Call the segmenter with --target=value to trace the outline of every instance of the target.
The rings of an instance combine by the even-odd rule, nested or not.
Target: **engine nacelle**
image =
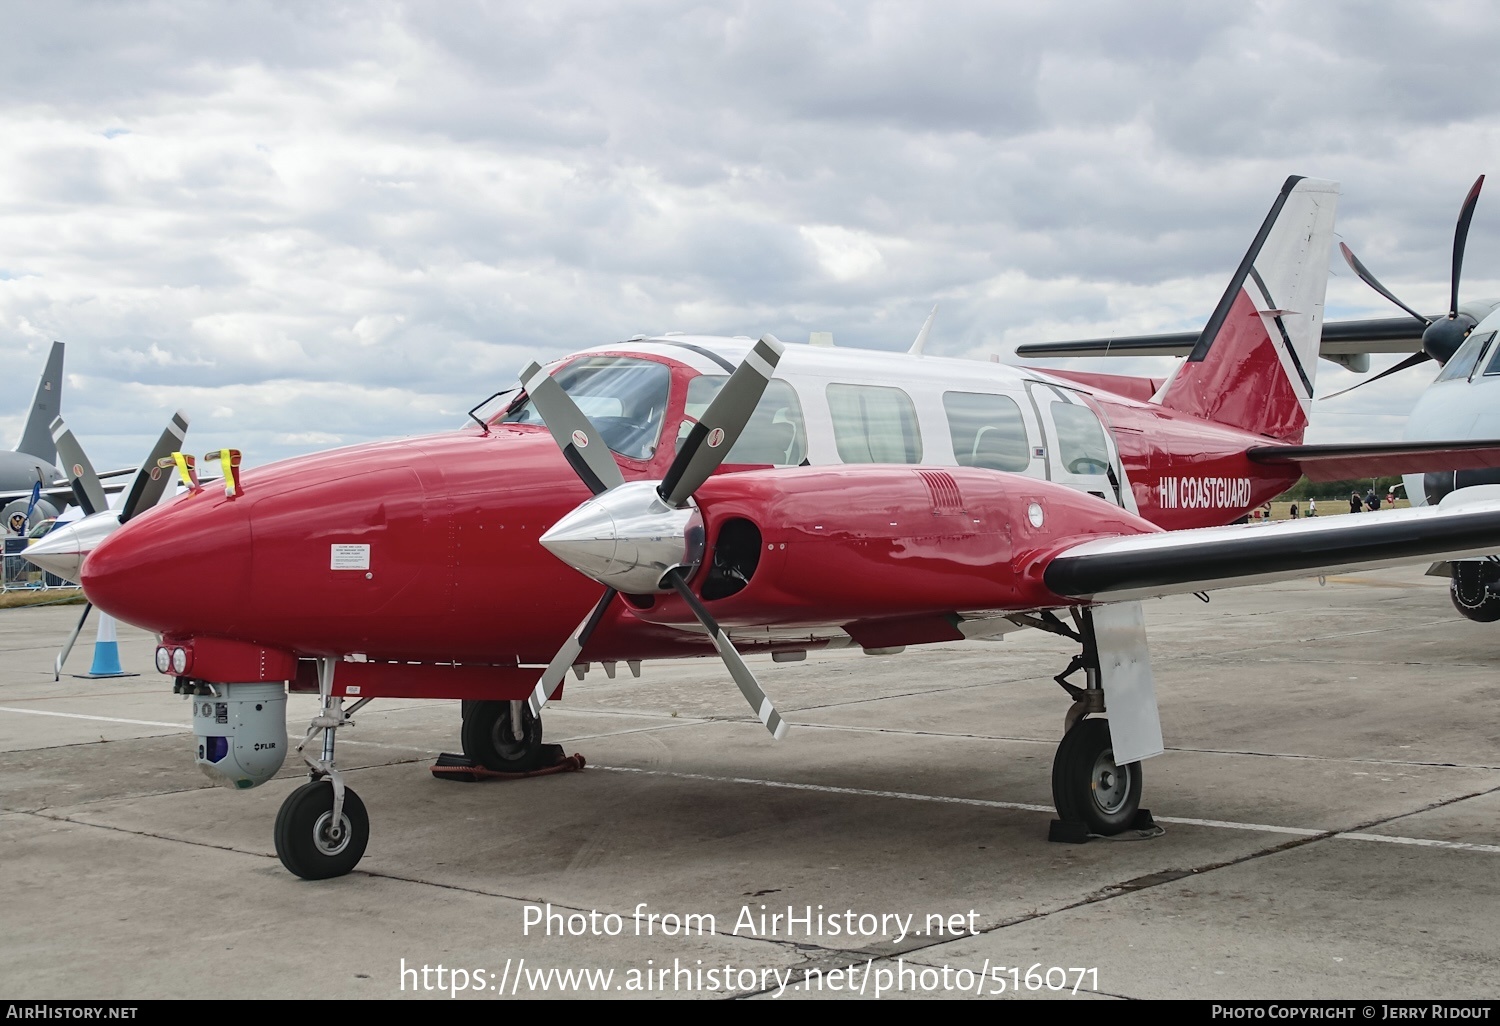
[[[282,683],[232,683],[213,685],[215,694],[192,696],[197,766],[216,784],[235,789],[248,789],[269,781],[282,766],[288,746],[285,721],[286,693]]]
[[[29,518],[24,517],[30,502],[29,497],[12,501],[0,508],[0,524],[8,532],[13,532],[12,520],[18,514],[25,519],[25,531],[28,532],[46,519],[55,518],[59,515],[56,507],[44,499],[37,502]]]

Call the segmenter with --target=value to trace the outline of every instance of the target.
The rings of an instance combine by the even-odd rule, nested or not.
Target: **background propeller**
[[[1358,277],[1373,289],[1424,325],[1421,350],[1388,369],[1347,389],[1324,397],[1331,398],[1429,361],[1443,365],[1451,358],[1477,324],[1475,317],[1459,311],[1459,289],[1466,241],[1473,215],[1485,176],[1481,174],[1473,184],[1462,206],[1455,231],[1450,280],[1450,302],[1447,316],[1433,320],[1418,313],[1381,284],[1346,244],[1340,242],[1340,249],[1346,261]]]
[[[71,565],[71,573],[60,573],[65,579],[76,580],[77,570],[89,550],[120,525],[159,502],[172,478],[157,466],[159,459],[181,449],[188,426],[187,415],[179,409],[172,417],[135,476],[119,508],[111,509],[104,489],[91,463],[73,434],[60,416],[50,427],[70,484],[85,516],[81,521],[59,528],[24,552],[22,556],[51,572],[69,568],[58,564],[65,558]],[[94,607],[86,602],[80,618],[55,659],[55,679],[60,679],[61,670]]]
[[[618,593],[617,583],[628,582],[630,592],[678,592],[709,636],[754,713],[777,740],[785,736],[787,726],[732,643],[686,583],[702,556],[702,526],[688,500],[724,461],[748,423],[784,351],[782,343],[769,334],[756,343],[687,434],[661,483],[625,482],[599,432],[561,387],[534,363],[521,375],[531,401],[567,459],[595,496],[565,516],[542,536],[542,543],[570,565],[606,585],[604,594],[548,665],[529,700],[531,711],[537,715],[579,655]]]

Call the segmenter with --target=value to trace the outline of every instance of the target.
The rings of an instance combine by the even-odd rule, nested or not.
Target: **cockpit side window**
[[[628,458],[648,461],[654,454],[661,430],[669,394],[671,375],[667,366],[652,361],[627,357],[600,356],[579,358],[555,373],[554,378],[596,427],[611,450]],[[499,423],[542,424],[542,419],[528,398],[499,419]]]
[[[785,380],[771,379],[738,440],[723,461],[728,464],[750,464],[780,466],[800,466],[807,454],[806,430],[801,405],[794,390]],[[678,447],[728,379],[726,376],[700,375],[689,382],[684,410],[685,416],[679,431],[677,442]]]
[[[1500,347],[1492,344],[1491,349],[1492,355],[1488,365],[1484,371],[1484,376],[1489,376],[1500,375]]]
[[[1476,366],[1485,348],[1494,337],[1494,331],[1481,335],[1474,335],[1467,339],[1445,366],[1435,380],[1437,382],[1470,377]]]

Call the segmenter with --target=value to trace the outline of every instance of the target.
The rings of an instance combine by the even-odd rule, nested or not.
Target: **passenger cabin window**
[[[1473,335],[1463,343],[1436,378],[1434,382],[1469,378],[1474,370],[1486,346],[1494,336],[1493,331],[1481,335]]]
[[[1030,461],[1030,445],[1020,407],[1009,396],[961,392],[945,392],[943,400],[957,465],[1013,472],[1026,471]]]
[[[767,464],[777,466],[793,466],[802,464],[807,455],[806,432],[802,410],[795,392],[787,382],[771,378],[744,430],[723,462],[733,464]],[[677,440],[678,447],[728,379],[724,376],[700,375],[690,381],[687,393],[684,418]]]
[[[918,463],[923,455],[915,408],[911,399],[902,389],[892,387],[838,384],[827,386],[827,394],[839,456],[843,463]]]
[[[647,460],[654,454],[661,429],[670,385],[670,371],[664,364],[635,358],[600,356],[575,359],[552,376],[595,426],[611,450],[632,459]],[[528,398],[500,418],[500,423],[543,424],[542,419]]]
[[[1058,443],[1058,462],[1071,473],[1082,475],[1104,475],[1110,466],[1108,446],[1103,428],[1094,412],[1086,406],[1060,401],[1051,402],[1050,411],[1056,428]]]

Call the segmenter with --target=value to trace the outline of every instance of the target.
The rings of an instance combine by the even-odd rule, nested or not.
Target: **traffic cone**
[[[99,623],[90,671],[85,675],[78,675],[88,678],[135,676],[124,672],[120,660],[114,618],[100,612]]]

